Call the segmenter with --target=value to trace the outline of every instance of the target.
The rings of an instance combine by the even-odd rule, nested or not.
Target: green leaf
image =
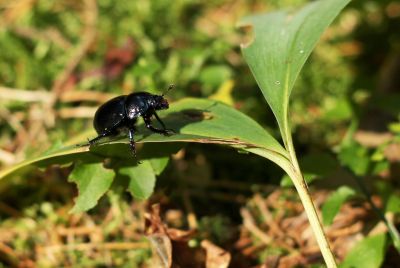
[[[149,197],[153,192],[155,185],[156,179],[155,174],[150,161],[142,161],[142,163],[138,165],[130,167],[125,167],[118,170],[118,173],[123,177],[127,177],[129,181],[128,190],[135,198],[141,199],[145,199]]]
[[[339,212],[340,208],[344,202],[345,202],[351,197],[355,195],[356,193],[352,188],[345,186],[341,186],[341,187],[331,194],[327,200],[325,202],[322,207],[322,213],[323,221],[324,225],[328,225],[332,224],[334,218],[337,214]]]
[[[77,163],[69,177],[69,182],[75,182],[77,185],[79,193],[74,206],[70,212],[74,213],[86,211],[94,207],[102,196],[109,188],[115,176],[114,170],[105,169],[101,163],[85,164]]]
[[[305,62],[311,53],[318,40],[324,31],[350,0],[322,0],[311,2],[296,12],[288,11],[279,11],[271,13],[252,16],[244,18],[240,23],[241,26],[252,26],[254,33],[254,39],[250,44],[246,44],[241,47],[245,58],[264,96],[275,115],[284,139],[288,134],[289,136],[287,122],[289,97],[297,77]]]
[[[206,89],[203,88],[202,91],[208,95],[212,93],[212,89],[215,89],[219,87],[222,83],[230,78],[232,74],[232,72],[229,67],[228,67],[224,65],[213,65],[202,69],[202,70],[199,76],[199,79],[203,85]]]
[[[361,241],[356,244],[352,250],[348,253],[340,268],[380,268],[384,259],[386,251],[386,234],[380,234],[374,236],[368,237]]]
[[[251,118],[229,106],[217,101],[202,99],[185,99],[171,106],[164,118],[167,126],[182,134],[189,135],[200,136],[206,138],[199,142],[227,144],[234,145],[245,148],[252,147],[262,148],[273,151],[279,154],[286,155],[287,153],[279,143],[267,131]],[[174,139],[174,134],[170,138]]]
[[[371,160],[368,151],[368,149],[364,147],[357,143],[352,142],[341,148],[338,158],[342,165],[347,167],[358,176],[362,176],[367,174],[370,164]]]
[[[163,157],[159,158],[155,158],[149,159],[149,161],[155,174],[158,175],[160,175],[164,169],[165,169],[168,164],[169,160],[169,157]]]
[[[400,196],[398,193],[394,192],[392,192],[388,198],[385,210],[386,211],[392,212],[397,214],[400,213]]]
[[[244,114],[227,105],[214,100],[187,98],[172,104],[170,109],[163,111],[160,115],[167,127],[172,129],[177,133],[167,137],[149,132],[142,124],[138,128],[138,135],[135,137],[138,144],[145,143],[170,143],[185,142],[206,143],[228,145],[258,154],[268,158],[276,162],[280,159],[287,159],[287,153],[276,139],[275,139],[255,121]],[[87,146],[69,146],[42,156],[30,159],[1,171],[0,172],[0,179],[28,171],[31,167],[44,166],[51,164],[62,164],[71,163],[78,160],[85,162],[100,162],[107,157],[118,157],[126,160],[130,156],[127,137],[121,139],[102,142],[91,148]],[[163,157],[160,155],[155,155],[159,152],[154,151],[154,155],[146,158]],[[94,131],[88,134],[89,137],[95,135]]]

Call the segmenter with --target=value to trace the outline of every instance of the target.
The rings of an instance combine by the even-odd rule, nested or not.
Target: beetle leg
[[[106,132],[100,134],[96,137],[88,141],[89,143],[89,145],[91,145],[95,143],[101,139],[110,135],[115,132],[113,131],[115,130],[111,130],[112,129],[105,131]]]
[[[145,116],[143,117],[145,124],[146,128],[147,128],[152,131],[156,133],[162,134],[165,135],[170,135],[170,131],[166,129],[164,123],[160,120],[158,116],[156,116],[157,120],[159,121],[163,128],[164,129],[160,129],[153,126],[151,122],[150,116]]]
[[[128,132],[129,136],[130,148],[135,158],[137,157],[136,150],[136,148],[134,138],[134,134],[135,130],[132,128],[130,128]]]
[[[89,143],[89,145],[91,145],[95,143],[99,140],[103,138],[113,134],[114,133],[115,133],[121,122],[118,122],[110,128],[106,130],[102,133],[100,134],[96,137],[88,141]]]
[[[101,134],[94,138],[90,140],[88,140],[89,145],[91,145],[95,143],[99,140],[109,135],[107,134],[109,133],[105,132]]]
[[[166,135],[170,135],[175,133],[176,132],[172,129],[167,129],[164,123],[160,118],[156,112],[154,112],[154,115],[157,120],[161,125],[163,127],[162,132],[162,134]]]
[[[167,129],[165,125],[162,120],[161,120],[156,112],[154,112],[154,114],[157,120],[161,125],[162,126],[165,133],[165,135],[175,134],[174,133],[176,132],[172,129]]]
[[[154,112],[154,115],[159,123],[160,123],[164,130],[166,130],[166,127],[162,120],[161,120],[156,112]]]

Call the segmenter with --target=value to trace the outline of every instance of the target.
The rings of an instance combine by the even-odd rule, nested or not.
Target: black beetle
[[[135,125],[139,116],[141,116],[144,120],[145,126],[153,132],[165,135],[169,135],[175,131],[166,128],[165,125],[156,113],[157,110],[169,109],[169,102],[164,97],[165,93],[161,95],[156,95],[146,92],[138,92],[127,95],[118,96],[108,101],[99,107],[95,114],[93,122],[94,127],[98,134],[99,135],[95,138],[89,141],[90,146],[104,137],[118,135],[122,130],[127,129],[129,135],[130,147],[133,154],[136,158],[136,152],[134,136],[136,130]],[[151,118],[153,115],[161,125],[162,129],[157,128],[152,125]],[[167,92],[174,87],[174,85],[170,85]]]

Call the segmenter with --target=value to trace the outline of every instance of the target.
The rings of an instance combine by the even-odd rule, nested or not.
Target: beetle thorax
[[[151,97],[146,94],[139,93],[135,93],[135,94],[128,95],[128,96],[125,103],[127,117],[130,119],[133,119],[143,115],[146,114],[150,107],[149,104],[149,98]]]

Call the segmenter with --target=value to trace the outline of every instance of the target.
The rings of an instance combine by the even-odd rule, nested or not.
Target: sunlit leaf
[[[313,49],[321,35],[324,31],[338,14],[350,0],[322,0],[312,2],[297,11],[287,10],[252,16],[247,17],[241,21],[240,26],[252,26],[254,33],[254,39],[250,44],[246,44],[242,46],[244,56],[264,96],[275,115],[283,134],[287,131],[287,122],[289,97],[293,88],[296,79],[300,71]]]
[[[341,164],[347,167],[358,176],[362,176],[366,174],[370,165],[371,161],[368,151],[368,149],[364,147],[357,143],[351,143],[343,147],[342,147],[338,157]]]
[[[380,268],[384,259],[386,251],[386,234],[380,234],[374,236],[368,237],[356,244],[352,250],[348,253],[340,268]]]
[[[147,143],[166,143],[189,142],[219,144],[232,146],[257,153],[262,154],[267,157],[271,156],[279,158],[284,158],[288,155],[277,140],[273,138],[270,134],[251,118],[229,106],[213,100],[201,99],[184,99],[170,105],[170,109],[159,114],[167,126],[172,129],[177,133],[170,136],[165,136],[152,133],[147,130],[141,124],[138,128],[138,135],[135,137],[138,144]],[[52,164],[62,164],[71,163],[78,160],[89,163],[100,162],[107,157],[114,157],[124,159],[130,161],[133,165],[137,162],[132,158],[127,145],[128,141],[126,137],[115,140],[108,140],[90,148],[87,146],[70,146],[44,155],[39,157],[30,159],[1,171],[0,174],[0,180],[9,176],[22,173],[28,170],[33,166],[46,166]],[[160,150],[153,150],[147,158],[164,157],[167,155],[159,154]],[[165,148],[166,144],[159,147]]]
[[[235,84],[233,80],[226,80],[218,89],[214,94],[209,96],[210,100],[211,99],[217,100],[232,106],[234,104],[234,100],[232,96],[232,91]]]
[[[324,225],[328,225],[332,224],[334,217],[336,216],[340,209],[343,203],[351,197],[355,195],[355,191],[351,188],[346,186],[341,186],[341,187],[331,194],[328,199],[327,199],[323,205],[322,210],[323,221]]]
[[[395,213],[400,213],[400,194],[396,192],[392,192],[388,198],[385,210],[388,211]]]

